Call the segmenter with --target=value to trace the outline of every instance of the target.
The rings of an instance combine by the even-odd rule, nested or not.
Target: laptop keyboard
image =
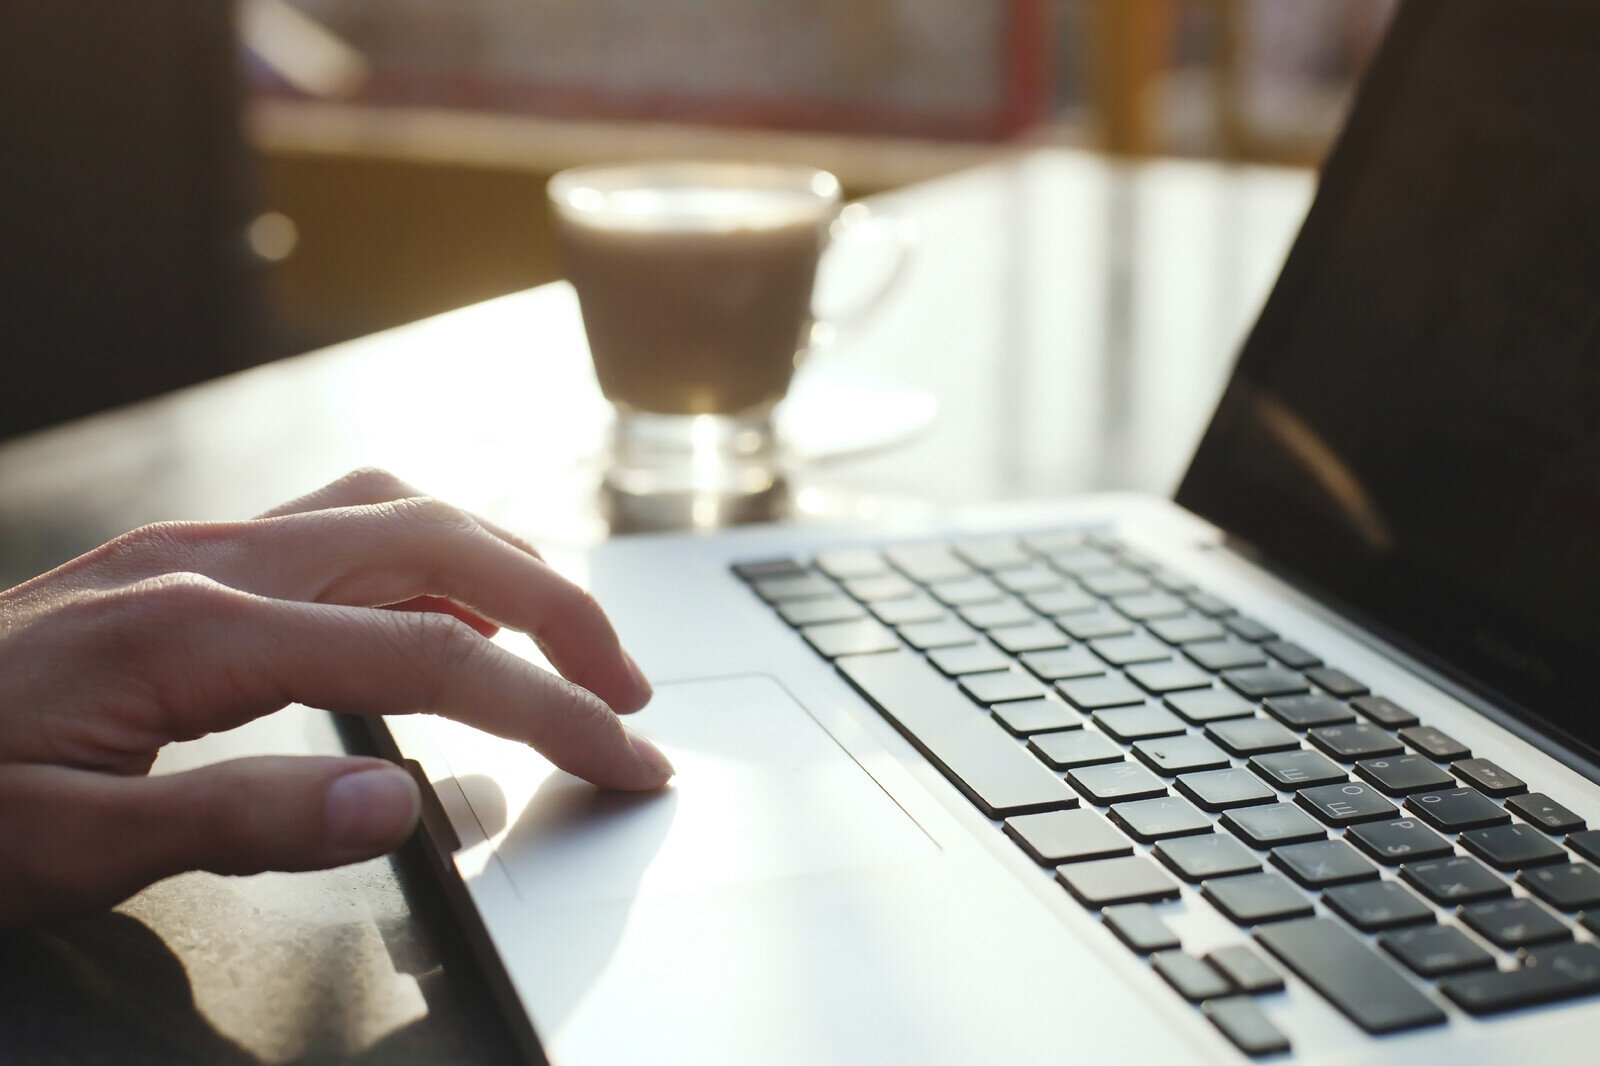
[[[1600,993],[1600,834],[1558,802],[1295,642],[1101,532],[1063,531],[1029,537],[828,551],[811,560],[765,559],[735,564],[733,571],[826,659],[975,805],[1173,987],[1248,1055],[1285,1052],[1290,1042],[1258,1006],[1258,998],[1284,989],[1276,959],[1367,1032],[1381,1034],[1443,1023],[1440,996],[1479,1016]],[[1181,898],[1183,884],[1254,939],[1199,955],[1187,952],[1162,915],[1162,904]]]

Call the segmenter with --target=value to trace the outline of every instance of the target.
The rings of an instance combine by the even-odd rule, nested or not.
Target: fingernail
[[[635,660],[624,650],[623,657],[632,678],[647,698],[653,694],[653,687]]]
[[[675,774],[675,769],[666,756],[654,745],[645,738],[629,733],[629,739],[633,749],[643,763],[659,775],[663,783]]]
[[[329,842],[341,849],[368,851],[396,844],[410,831],[420,813],[420,797],[416,784],[407,773],[394,767],[351,772],[338,778],[327,788],[325,818]]]

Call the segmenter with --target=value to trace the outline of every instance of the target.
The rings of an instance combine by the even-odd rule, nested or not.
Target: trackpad
[[[793,877],[936,855],[938,847],[810,714],[771,677],[745,676],[662,685],[648,708],[628,721],[629,727],[658,744],[679,771],[669,787],[651,794],[610,793],[549,767],[533,788],[495,848],[520,896],[536,900],[623,898]],[[500,790],[508,802],[517,789],[502,778]]]

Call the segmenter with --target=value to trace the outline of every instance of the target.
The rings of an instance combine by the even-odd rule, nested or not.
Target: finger
[[[0,925],[27,922],[108,907],[159,879],[184,870],[201,869],[224,874],[319,869],[367,859],[395,849],[416,826],[420,801],[416,784],[406,772],[378,759],[322,757],[265,757],[219,764],[180,774],[154,777],[128,777],[48,766],[21,766],[0,771]]]
[[[446,614],[461,621],[486,638],[493,638],[499,631],[500,627],[461,605],[441,597],[423,595],[401,602],[384,605],[386,609],[405,611],[427,611]]]

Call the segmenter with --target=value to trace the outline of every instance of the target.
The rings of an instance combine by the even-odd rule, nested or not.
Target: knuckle
[[[417,657],[418,665],[434,678],[440,687],[453,678],[478,667],[487,644],[479,635],[464,623],[453,617],[432,612],[395,614],[395,620],[407,628],[417,644],[421,645],[422,655]]]
[[[334,483],[330,488],[342,488],[353,491],[357,495],[373,498],[390,498],[413,495],[414,491],[396,476],[381,467],[367,466],[352,471]]]
[[[478,524],[472,517],[462,510],[435,498],[427,496],[412,496],[390,504],[392,514],[412,523],[447,535],[476,532]]]

